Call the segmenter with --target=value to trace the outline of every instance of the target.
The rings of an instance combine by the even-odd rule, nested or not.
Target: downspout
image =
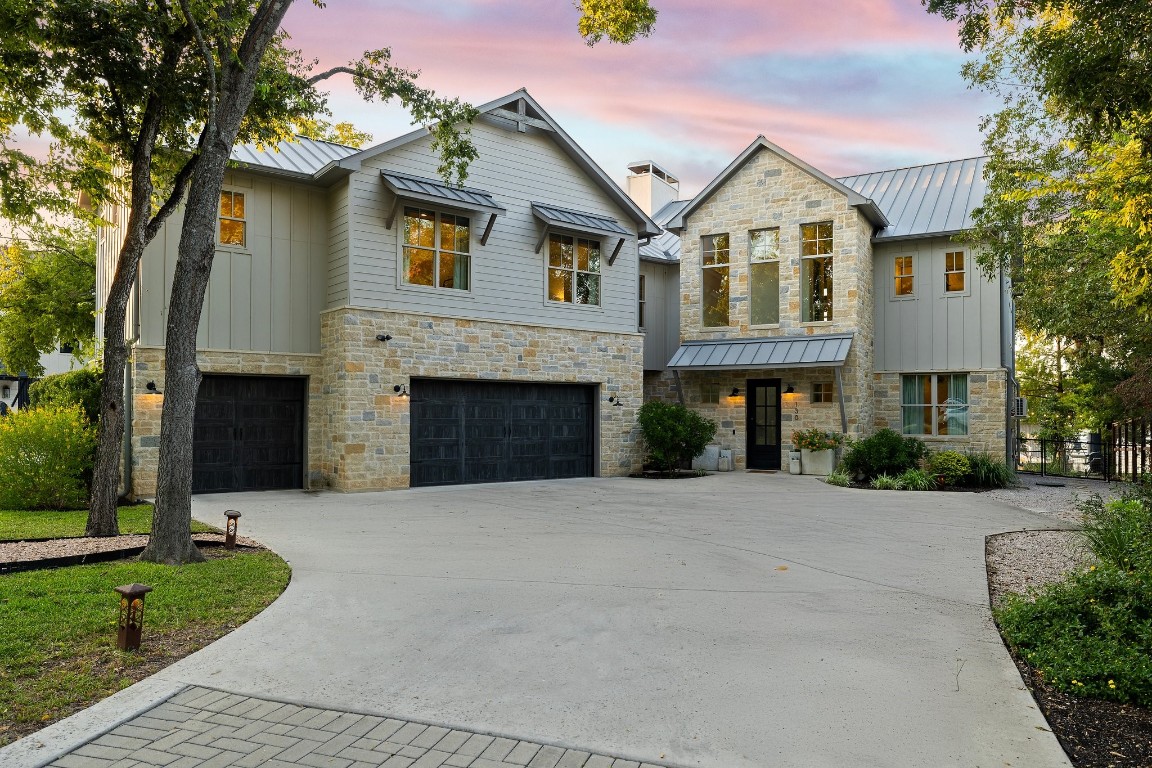
[[[1017,466],[1015,451],[1016,444],[1015,433],[1014,403],[1017,392],[1017,384],[1015,378],[1015,311],[1010,278],[1005,273],[1004,267],[1000,266],[999,279],[1002,305],[1001,312],[1001,363],[1006,375],[1005,422],[1005,460],[1008,467],[1014,471]]]
[[[836,365],[834,368],[836,387],[838,397],[842,434],[847,435],[848,431],[847,427],[846,408],[843,390],[842,375],[842,366]]]
[[[683,406],[686,405],[681,378],[678,369],[673,369],[674,376],[679,404]]]
[[[131,501],[135,501],[133,490],[133,452],[132,448],[134,409],[134,382],[133,378],[134,360],[133,348],[138,343],[140,335],[140,277],[137,271],[133,294],[133,336],[125,342],[129,349],[129,354],[125,364],[124,389],[124,408],[123,417],[125,421],[123,433],[122,456],[122,480],[124,496]]]

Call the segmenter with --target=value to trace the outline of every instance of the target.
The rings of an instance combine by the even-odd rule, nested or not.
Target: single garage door
[[[423,486],[581,477],[593,475],[593,412],[595,386],[578,385],[414,380],[411,385],[411,486]]]
[[[195,414],[193,449],[193,492],[220,492],[301,488],[304,468],[304,426],[306,379],[283,377],[214,376],[205,375],[198,393]]]

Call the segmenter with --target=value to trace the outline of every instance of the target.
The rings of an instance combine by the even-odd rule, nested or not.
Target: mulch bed
[[[1013,658],[1025,682],[1063,748],[1076,768],[1149,768],[1152,764],[1152,710],[1108,701],[1075,697],[1052,688],[1022,659],[1013,653]]]

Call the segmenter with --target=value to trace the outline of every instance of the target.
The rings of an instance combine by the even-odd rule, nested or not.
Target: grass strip
[[[237,553],[209,549],[207,562],[173,567],[129,560],[3,575],[0,582],[0,747],[116,692],[223,636],[264,609],[285,589],[291,573],[287,563],[271,552]],[[114,647],[119,600],[112,587],[134,582],[146,584],[155,588],[146,598],[142,649],[125,653]]]
[[[88,510],[54,511],[0,510],[0,541],[16,541],[38,539],[83,537],[88,514]],[[151,530],[153,508],[151,504],[143,504],[118,508],[118,521],[121,534],[148,534]],[[221,530],[192,519],[192,532],[219,532]]]

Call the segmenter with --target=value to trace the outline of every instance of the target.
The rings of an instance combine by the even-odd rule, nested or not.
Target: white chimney
[[[654,214],[667,204],[678,199],[679,192],[677,179],[666,170],[653,161],[640,161],[628,164],[630,174],[627,178],[627,193],[649,217]]]

